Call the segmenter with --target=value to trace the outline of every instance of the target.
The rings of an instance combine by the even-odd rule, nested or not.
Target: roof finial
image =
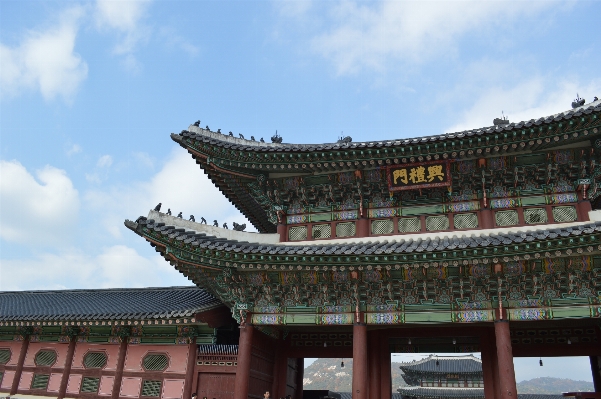
[[[584,98],[580,98],[578,93],[577,92],[577,97],[572,103],[572,109],[577,108],[585,104],[585,100]]]
[[[341,135],[339,138],[337,142],[342,144],[346,144],[352,142],[352,138],[350,136],[346,136],[346,138],[343,134],[343,131],[341,131]]]
[[[279,135],[278,134],[277,129],[275,135],[271,137],[272,144],[273,143],[278,143],[278,144],[282,143],[283,137]]]
[[[496,126],[503,125],[507,125],[510,123],[507,116],[504,115],[504,111],[502,111],[502,118],[495,118],[493,121],[493,125]]]

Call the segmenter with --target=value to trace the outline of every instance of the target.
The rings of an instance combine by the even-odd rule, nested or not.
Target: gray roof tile
[[[123,319],[191,316],[198,312],[211,309],[220,306],[221,302],[202,289],[194,286],[186,287],[111,289],[49,291],[18,291],[0,292],[0,320],[34,320],[38,321],[62,319],[71,320],[94,320],[106,318]]]

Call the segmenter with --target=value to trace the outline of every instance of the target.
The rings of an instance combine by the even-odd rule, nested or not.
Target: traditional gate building
[[[236,231],[187,221],[156,211],[124,224],[149,242],[167,261],[196,284],[221,299],[241,326],[234,399],[257,398],[270,388],[276,398],[288,393],[300,398],[300,383],[295,393],[287,383],[287,365],[305,357],[353,357],[353,398],[391,398],[390,352],[480,352],[486,398],[513,399],[517,395],[512,356],[590,356],[597,391],[601,390],[599,371],[599,318],[601,314],[601,223],[599,177],[601,173],[601,101],[595,101],[552,116],[516,123],[497,118],[491,127],[429,137],[356,143],[347,138],[331,144],[285,144],[277,134],[270,143],[239,138],[193,125],[171,138],[184,148],[226,197],[251,221],[259,233]]]
[[[124,225],[149,242],[171,265],[219,301],[222,314],[212,322],[188,316],[170,319],[173,326],[194,324],[198,334],[207,326],[229,331],[228,337],[201,344],[191,384],[183,383],[183,397],[196,390],[201,398],[210,390],[220,398],[261,398],[267,389],[276,397],[302,398],[303,357],[353,358],[353,399],[391,399],[391,352],[462,353],[481,352],[485,398],[516,399],[513,356],[590,356],[596,391],[601,391],[599,329],[601,310],[601,210],[599,179],[601,172],[601,100],[554,115],[517,124],[498,118],[491,127],[437,136],[356,143],[347,138],[331,144],[285,144],[277,134],[270,143],[239,138],[193,125],[171,138],[185,148],[220,191],[249,219],[259,233],[232,230],[189,221],[154,210]],[[0,323],[10,336],[81,336],[70,332],[71,325],[96,330],[103,340],[119,334],[111,315],[95,315],[91,318],[56,316],[50,320],[17,315]],[[6,375],[13,371],[10,392],[17,392],[26,366],[0,366]],[[48,376],[60,393],[68,391],[70,377],[54,377]],[[173,330],[169,339],[177,340],[186,333]],[[141,332],[155,335],[154,322]],[[111,397],[125,398],[113,385]],[[198,345],[204,341],[196,337],[187,345]],[[15,347],[24,359],[28,351]],[[231,316],[240,328],[231,328]],[[140,314],[138,323],[149,320]]]

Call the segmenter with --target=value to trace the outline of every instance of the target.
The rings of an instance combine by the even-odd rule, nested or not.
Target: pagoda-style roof
[[[416,361],[403,363],[398,367],[405,373],[417,373],[440,374],[475,374],[482,373],[482,360],[471,355],[463,356],[446,356],[430,355],[429,357]]]
[[[459,388],[437,387],[403,387],[396,390],[404,397],[412,397],[430,399],[457,398],[470,398],[479,399],[484,398],[484,388]]]
[[[20,291],[0,292],[0,321],[18,321],[22,322],[37,321],[62,321],[156,319],[193,317],[197,313],[207,311],[218,307],[223,304],[204,289],[193,286],[180,287],[103,289],[75,290],[31,291]]]
[[[574,109],[546,117],[514,123],[510,123],[451,133],[407,139],[310,144],[266,143],[238,138],[192,125],[180,133],[171,135],[172,139],[188,151],[212,181],[224,194],[250,221],[261,232],[276,232],[277,213],[290,207],[293,198],[316,208],[318,202],[310,199],[323,192],[328,192],[326,198],[331,204],[343,201],[344,197],[353,193],[355,203],[361,198],[367,200],[372,193],[381,192],[380,187],[364,187],[362,192],[355,192],[355,180],[342,184],[342,177],[335,175],[360,170],[369,171],[389,166],[428,161],[459,161],[508,156],[530,155],[561,148],[591,147],[591,142],[598,138],[601,112],[601,99]]]
[[[546,245],[554,240],[575,238],[584,246],[589,246],[587,237],[601,232],[601,222],[575,223],[568,225],[538,226],[520,228],[464,231],[460,233],[439,233],[428,235],[418,234],[363,238],[347,238],[318,244],[314,242],[274,242],[277,235],[267,235],[269,239],[264,241],[262,234],[238,232],[186,221],[170,216],[151,211],[148,217],[139,217],[136,222],[126,221],[125,225],[139,235],[164,248],[176,241],[181,249],[193,253],[203,249],[206,259],[203,263],[219,264],[220,260],[227,261],[234,267],[243,269],[255,263],[264,263],[266,259],[260,260],[251,255],[273,255],[270,263],[296,267],[303,262],[299,259],[280,259],[277,255],[319,256],[319,263],[335,265],[340,262],[333,257],[344,256],[361,256],[361,260],[371,263],[410,262],[413,266],[414,260],[425,261],[434,261],[439,258],[452,264],[455,261],[472,263],[475,255],[488,255],[492,264],[494,257],[510,257],[515,260],[514,256],[522,257],[527,253],[533,252],[531,257],[536,257],[535,249],[543,247],[535,244],[545,242],[545,248],[553,248],[555,256],[560,256],[564,248]],[[376,258],[382,255],[401,256],[393,259]],[[436,256],[436,252],[452,251],[440,256]],[[256,242],[248,242],[249,237],[256,237]],[[220,235],[206,234],[207,229]],[[155,220],[153,216],[162,218],[163,222]],[[598,251],[592,247],[587,252]],[[209,258],[213,258],[213,262],[209,262]],[[414,258],[414,253],[420,257]]]
[[[511,320],[533,317],[544,319],[572,317],[576,314],[598,316],[597,286],[601,285],[598,258],[601,251],[601,222],[580,222],[551,226],[546,225],[512,228],[379,237],[338,239],[327,242],[277,242],[278,235],[234,231],[192,222],[151,211],[148,216],[125,222],[127,227],[145,239],[174,267],[198,286],[204,288],[230,308],[238,322],[243,313],[252,312],[254,324],[278,325],[289,324],[322,324],[330,321],[329,313],[340,314],[339,324],[353,324],[355,305],[365,312],[365,322],[372,324],[493,321],[496,298],[502,294]],[[597,220],[601,211],[594,211],[590,214]],[[537,307],[533,313],[519,309]]]

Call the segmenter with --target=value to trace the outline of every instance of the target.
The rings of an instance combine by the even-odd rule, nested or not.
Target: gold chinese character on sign
[[[416,183],[425,182],[425,169],[423,166],[419,166],[411,169],[409,175],[409,179],[412,183]]]
[[[399,170],[394,170],[393,173],[394,184],[398,184],[397,182],[397,178],[398,179],[405,184],[409,183],[408,182],[407,170],[405,169],[397,169]]]
[[[427,178],[428,182],[432,182],[435,178],[439,178],[439,182],[444,180],[443,165],[433,165],[428,167],[428,174]]]

